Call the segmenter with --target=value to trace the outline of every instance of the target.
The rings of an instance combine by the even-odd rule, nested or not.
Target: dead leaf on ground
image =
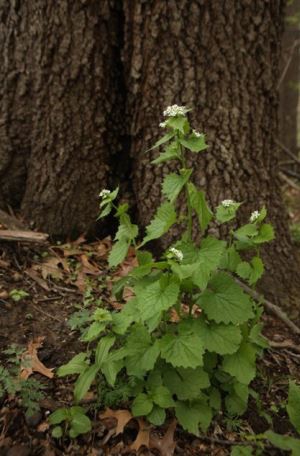
[[[34,372],[37,372],[49,378],[53,378],[54,374],[53,375],[52,369],[47,368],[38,358],[38,353],[37,355],[38,350],[42,345],[45,338],[43,337],[38,337],[38,338],[28,343],[27,350],[22,354],[21,359],[21,368],[20,377],[25,380]]]
[[[127,410],[113,410],[109,408],[107,408],[104,412],[99,415],[100,419],[103,420],[110,419],[114,419],[115,422],[116,420],[116,427],[115,431],[116,435],[117,435],[123,432],[125,427],[129,421],[133,418],[132,414]]]
[[[48,277],[48,276],[56,279],[63,279],[63,271],[70,273],[68,272],[70,272],[68,264],[66,260],[66,259],[55,256],[51,256],[53,257],[47,258],[41,263],[33,266],[33,269],[41,271],[41,275],[45,281]]]
[[[173,456],[175,450],[176,444],[174,440],[174,435],[177,423],[178,422],[174,419],[169,426],[163,438],[160,438],[157,436],[150,435],[150,448],[154,448],[159,450],[161,456]]]
[[[40,423],[37,428],[37,431],[40,432],[45,432],[49,429],[50,425],[48,422],[44,421],[45,422]]]
[[[137,420],[139,425],[139,429],[138,434],[136,438],[132,444],[128,447],[132,450],[138,451],[142,446],[144,446],[149,449],[151,426],[144,421],[143,419],[139,418]]]
[[[83,254],[80,257],[80,258],[82,265],[82,272],[86,274],[94,275],[98,276],[100,275],[100,271],[99,267],[94,264],[91,263],[88,258],[87,255]]]

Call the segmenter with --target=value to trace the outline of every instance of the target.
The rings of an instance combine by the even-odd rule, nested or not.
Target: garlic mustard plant
[[[109,266],[114,269],[125,259],[130,246],[135,247],[138,265],[114,285],[115,297],[121,301],[124,286],[132,288],[132,295],[119,312],[103,309],[95,315],[89,329],[85,332],[84,341],[88,343],[88,350],[78,354],[58,370],[58,376],[77,375],[74,390],[74,400],[78,405],[95,381],[114,390],[118,384],[126,385],[126,401],[135,417],[145,417],[153,425],[163,425],[167,415],[174,415],[184,429],[196,435],[207,430],[215,415],[221,412],[236,416],[245,412],[248,403],[249,385],[256,375],[256,361],[267,344],[261,333],[261,306],[239,285],[241,280],[253,287],[261,277],[265,269],[260,254],[260,246],[274,238],[273,227],[265,221],[267,213],[265,208],[251,214],[250,223],[237,227],[234,220],[241,203],[224,199],[213,212],[206,200],[204,190],[198,189],[192,180],[193,170],[186,165],[188,154],[203,154],[207,148],[205,135],[192,129],[187,117],[188,107],[173,105],[164,110],[165,121],[160,125],[167,130],[151,149],[161,149],[151,164],[159,166],[171,161],[177,164],[177,170],[164,177],[161,190],[164,198],[143,236],[137,225],[133,224],[128,213],[128,204],[116,204],[118,190],[100,192],[100,219],[113,211],[120,224],[109,257]],[[171,245],[158,259],[145,249],[149,242],[163,236],[176,223],[182,223],[184,228],[182,237]],[[221,225],[228,222],[232,224],[228,241],[206,233],[210,222]],[[179,212],[176,202],[179,194],[185,198],[186,213]],[[198,243],[193,240],[192,230],[196,222],[202,238]]]

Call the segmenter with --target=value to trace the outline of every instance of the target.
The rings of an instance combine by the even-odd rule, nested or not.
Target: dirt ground
[[[38,358],[48,368],[54,370],[84,348],[80,342],[78,332],[71,330],[67,320],[87,299],[92,303],[100,299],[109,307],[115,307],[110,291],[111,278],[107,270],[106,259],[110,243],[108,239],[89,244],[82,238],[71,244],[39,246],[26,245],[19,243],[3,243],[0,247],[0,366],[7,361],[2,351],[14,343],[26,349],[31,342],[43,337],[43,344],[38,350]],[[175,433],[175,455],[212,455],[225,456],[230,454],[232,442],[238,443],[244,434],[265,432],[272,424],[275,431],[281,433],[291,433],[291,428],[282,404],[286,398],[289,375],[300,380],[300,340],[279,320],[265,313],[264,320],[264,334],[277,346],[266,350],[264,358],[259,361],[258,377],[251,386],[260,396],[260,406],[251,398],[247,413],[240,419],[227,421],[221,416],[214,420],[207,435],[196,438],[184,432],[178,427]],[[93,422],[92,432],[73,441],[67,438],[56,440],[52,438],[47,419],[49,413],[60,407],[72,405],[72,382],[65,378],[61,379],[55,376],[51,379],[36,372],[33,376],[45,386],[45,397],[40,402],[40,411],[29,418],[25,416],[24,410],[16,399],[6,396],[0,399],[0,456],[22,456],[89,455],[93,456],[127,454],[137,454],[127,449],[138,433],[134,424],[125,428],[125,432],[117,437],[110,436],[108,425],[99,419],[99,411],[91,408],[90,415]],[[13,290],[20,290],[29,294],[17,301],[12,298]],[[142,449],[139,455],[159,455],[159,451]],[[270,447],[264,454],[279,455],[284,453]],[[157,435],[163,435],[168,429],[153,429]],[[126,268],[130,266],[125,264],[120,274],[126,273]]]

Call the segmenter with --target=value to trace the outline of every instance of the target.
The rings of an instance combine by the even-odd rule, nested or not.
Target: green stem
[[[185,185],[186,196],[187,204],[187,232],[189,241],[192,241],[192,228],[193,224],[192,215],[192,209],[189,192],[188,189],[188,181]],[[181,159],[182,165],[184,169],[187,169],[186,159],[185,157],[184,150],[181,145],[179,145],[181,152]]]

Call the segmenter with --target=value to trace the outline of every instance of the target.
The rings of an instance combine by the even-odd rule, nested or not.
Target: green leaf
[[[164,152],[163,152],[155,159],[150,162],[153,164],[158,164],[175,159],[179,159],[180,157],[180,152],[178,149],[178,145],[177,141],[173,141],[173,142],[169,144],[166,148]]]
[[[291,422],[299,434],[300,432],[300,386],[296,385],[296,383],[292,381],[289,382],[288,402],[286,407],[287,411],[289,417]]]
[[[89,367],[82,373],[81,373],[77,380],[75,384],[74,391],[74,397],[77,403],[78,402],[85,396],[85,395],[88,391],[91,385],[94,380],[99,369],[97,365],[93,365]]]
[[[234,230],[234,234],[235,238],[242,242],[247,242],[252,239],[252,238],[258,234],[258,230],[256,225],[254,224],[247,224],[243,226],[235,231]]]
[[[147,420],[152,424],[156,426],[160,426],[165,422],[166,418],[166,414],[165,410],[155,405],[154,406],[151,412],[147,416]]]
[[[252,270],[251,266],[248,262],[244,261],[237,266],[236,272],[238,276],[245,280],[246,280],[250,277]]]
[[[205,135],[203,134],[197,135],[193,132],[192,132],[189,137],[180,139],[181,144],[192,152],[196,152],[197,153],[202,151],[208,148],[208,146],[205,141]]]
[[[57,439],[62,437],[63,435],[63,431],[61,427],[62,426],[57,426],[55,427],[54,427],[51,433],[53,438],[57,438]]]
[[[218,412],[220,411],[222,404],[221,400],[221,396],[220,391],[216,388],[214,387],[210,389],[209,396],[209,404],[212,408]]]
[[[101,338],[97,346],[95,354],[95,359],[96,365],[100,368],[107,359],[109,351],[114,344],[116,338],[112,336],[108,336]]]
[[[69,412],[67,408],[59,408],[50,415],[48,419],[50,424],[52,425],[59,424],[69,419]]]
[[[228,271],[235,272],[238,265],[242,260],[238,252],[236,251],[234,246],[233,245],[229,247],[228,247],[224,253],[221,260],[220,264],[220,268],[230,270]]]
[[[172,393],[176,395],[179,400],[190,400],[199,398],[201,394],[201,390],[208,388],[210,386],[209,377],[207,373],[200,367],[193,369],[190,368],[186,369],[181,368],[175,369],[169,367],[164,370],[163,375],[163,379],[164,383]]]
[[[217,207],[216,212],[216,220],[220,223],[224,223],[229,221],[235,218],[236,217],[236,213],[241,204],[241,203],[232,202],[229,206],[226,206],[226,207],[221,204]]]
[[[162,185],[162,192],[171,203],[173,203],[176,199],[179,194],[188,180],[193,170],[189,169],[184,169],[180,171],[180,174],[174,173],[168,174],[165,178]]]
[[[146,228],[147,234],[142,243],[141,246],[150,241],[151,240],[159,238],[168,231],[171,226],[176,222],[176,212],[172,204],[167,202],[161,205],[158,209],[154,218],[151,222]]]
[[[90,432],[92,428],[90,419],[84,414],[82,413],[75,413],[71,422],[72,436],[74,438],[81,434],[84,434]]]
[[[165,121],[168,127],[170,127],[174,129],[175,130],[179,130],[183,135],[188,128],[188,121],[186,117],[184,116],[176,116],[168,118],[166,121]]]
[[[141,266],[153,263],[153,257],[151,253],[147,251],[145,251],[137,250],[136,254],[139,266]]]
[[[142,355],[140,360],[141,368],[142,369],[146,372],[153,369],[158,358],[160,353],[160,350],[158,341],[156,340],[152,346],[148,348],[144,354]]]
[[[231,355],[225,355],[224,357],[222,366],[224,371],[228,373],[232,376],[236,378],[239,382],[248,385],[255,376],[256,370],[256,351],[255,347],[251,344],[247,343],[243,343],[237,352]]]
[[[257,345],[262,348],[268,348],[269,346],[268,340],[263,336],[261,332],[262,330],[263,325],[260,323],[256,323],[251,329],[249,335],[249,341]]]
[[[239,327],[232,325],[218,324],[211,322],[207,322],[203,319],[198,319],[196,322],[197,328],[199,328],[198,332],[202,340],[204,348],[210,352],[214,352],[221,355],[230,354],[235,353],[238,349],[240,345],[242,338],[241,332]]]
[[[117,376],[120,371],[124,366],[124,362],[121,358],[121,360],[110,360],[110,358],[108,358],[108,360],[102,364],[101,369],[101,371],[105,377],[109,385],[114,386],[116,379]]]
[[[109,268],[114,267],[120,264],[126,257],[129,248],[130,242],[126,239],[122,239],[115,242],[110,252],[108,262],[109,260]]]
[[[272,225],[268,224],[263,224],[260,228],[258,234],[253,240],[253,241],[255,244],[259,244],[263,243],[268,242],[274,239],[275,237],[274,229],[273,229]]]
[[[250,285],[254,284],[260,279],[263,274],[264,270],[264,265],[260,257],[256,256],[251,259],[251,263],[249,263],[245,261],[240,263],[237,267],[236,272],[240,277],[248,281]]]
[[[267,439],[276,447],[287,451],[292,451],[292,456],[299,456],[300,452],[300,440],[286,435],[280,435],[270,430],[264,433],[264,434]]]
[[[112,314],[112,318],[113,326],[112,328],[114,332],[121,335],[125,334],[132,322],[139,320],[139,314],[137,306],[138,306],[138,300],[134,297],[128,301],[120,312]]]
[[[250,446],[234,446],[231,452],[230,456],[252,456],[252,447]]]
[[[105,329],[108,323],[108,321],[103,322],[95,321],[89,326],[89,327],[86,332],[82,335],[81,340],[85,342],[90,342],[98,337]]]
[[[151,413],[151,412],[153,408],[153,403],[149,396],[148,397],[145,393],[141,393],[137,395],[137,396],[134,400],[131,407],[132,412],[133,416],[145,416]]]
[[[175,409],[176,416],[179,422],[184,429],[189,432],[197,436],[199,435],[199,425],[205,433],[211,421],[212,417],[212,413],[210,407],[203,403],[198,403],[188,404],[184,402],[178,402]]]
[[[198,256],[198,267],[193,274],[192,279],[193,283],[198,286],[202,290],[206,288],[209,279],[212,272],[216,270],[221,260],[226,244],[225,242],[217,239],[211,236],[208,236],[202,240]]]
[[[209,283],[209,288],[204,291],[197,300],[197,304],[203,309],[208,318],[208,319],[216,321],[218,323],[222,322],[227,324],[230,323],[237,324],[245,322],[254,316],[250,298],[230,276],[225,273],[221,272],[216,274]]]
[[[234,416],[237,415],[242,415],[247,409],[249,393],[249,389],[247,385],[237,382],[235,382],[232,386],[231,390],[225,399],[226,408],[229,414]]]
[[[203,357],[204,349],[202,343],[201,337],[193,334],[186,334],[175,336],[172,334],[167,334],[161,338],[160,343],[161,353],[161,357],[171,364],[175,367],[180,367],[189,368],[187,367],[195,368],[203,364]]]
[[[131,241],[132,240],[138,235],[138,226],[134,224],[132,224],[129,216],[127,213],[123,213],[125,214],[120,215],[120,224],[117,232],[115,238],[117,240]]]
[[[154,391],[151,392],[151,396],[154,403],[159,406],[163,408],[167,408],[174,407],[175,403],[169,390],[169,389],[164,386],[160,386],[156,387]]]
[[[163,144],[170,140],[171,139],[175,136],[175,132],[171,131],[172,132],[169,132],[156,142],[151,148],[146,151],[147,152],[159,147]]]
[[[86,369],[88,365],[86,361],[87,355],[87,354],[82,352],[76,355],[66,364],[58,368],[57,374],[60,378],[67,375],[78,374],[82,373]]]
[[[188,185],[188,189],[190,201],[192,207],[195,211],[198,217],[199,223],[202,230],[204,231],[207,227],[212,218],[213,215],[205,199],[205,193],[202,191],[198,191],[193,183],[189,182]]]
[[[155,315],[167,310],[171,307],[176,304],[178,298],[179,292],[179,285],[174,280],[166,285],[159,280],[148,286],[143,290],[136,293],[139,304],[139,307],[143,321],[146,321]]]

